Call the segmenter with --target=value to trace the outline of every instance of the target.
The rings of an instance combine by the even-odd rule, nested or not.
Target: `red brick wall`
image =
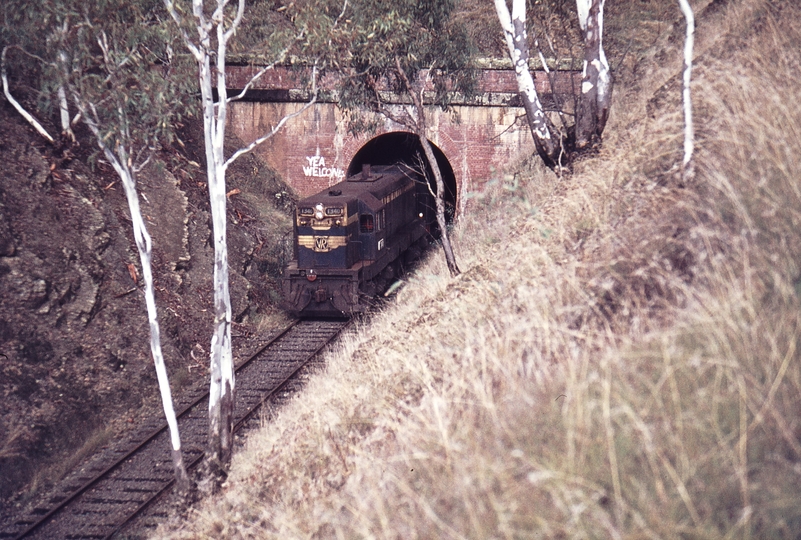
[[[300,89],[304,87],[304,80],[308,80],[311,74],[310,69],[293,71],[279,66],[265,72],[250,86],[254,90],[277,90]],[[517,94],[518,90],[515,73],[510,69],[482,69],[477,72],[477,92],[481,95]],[[542,71],[532,71],[536,89],[541,95],[552,93],[550,80],[554,80],[554,91],[561,94],[568,94],[573,92],[576,86],[581,84],[581,72],[560,70],[549,73]],[[259,66],[242,66],[230,65],[226,68],[227,86],[232,89],[242,89],[260,69]],[[318,87],[325,90],[335,89],[339,83],[339,75],[329,72],[319,82]],[[388,89],[387,81],[377,81],[379,91]],[[426,86],[427,90],[433,90],[433,83],[427,79]],[[424,78],[426,70],[422,70],[418,75],[420,81]]]
[[[447,157],[455,173],[459,200],[464,193],[481,191],[486,182],[523,156],[531,155],[534,150],[531,136],[523,118],[516,120],[523,113],[521,109],[509,107],[456,106],[453,114],[434,109],[429,110],[430,139]],[[354,136],[347,133],[347,122],[334,103],[319,103],[289,122],[272,138],[255,151],[265,161],[302,197],[326,188],[340,180],[337,176],[322,178],[321,174],[344,173],[358,150],[370,139],[383,133],[407,130],[387,120],[383,120],[381,130],[373,135]],[[230,128],[245,144],[264,134],[285,115],[301,108],[303,103],[277,103],[233,102],[230,111]],[[308,169],[316,164],[317,170]]]

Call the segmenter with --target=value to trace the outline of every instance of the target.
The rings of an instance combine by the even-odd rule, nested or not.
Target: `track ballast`
[[[156,515],[147,520],[143,515],[153,514],[152,503],[169,492],[174,480],[168,430],[164,419],[156,419],[138,432],[147,434],[136,442],[111,449],[103,459],[94,460],[87,468],[72,475],[42,504],[26,515],[19,517],[0,532],[0,539],[101,539],[110,538],[127,528],[132,520],[139,517],[138,527],[154,526],[164,509],[155,509]],[[262,346],[238,367],[236,373],[236,396],[235,431],[239,431],[257,417],[256,413],[262,405],[277,406],[296,390],[299,381],[310,368],[309,364],[349,323],[341,320],[310,320],[294,323]],[[185,462],[190,470],[201,462],[207,438],[208,420],[208,392],[198,391],[192,395],[184,396],[176,404]]]

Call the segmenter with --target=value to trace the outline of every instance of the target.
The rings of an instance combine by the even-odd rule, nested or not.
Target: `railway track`
[[[137,433],[148,432],[137,440],[108,450],[103,458],[94,460],[83,469],[72,474],[62,486],[45,502],[7,526],[0,534],[0,539],[110,539],[127,528],[132,520],[137,519],[147,528],[155,520],[142,518],[156,505],[156,521],[165,510],[153,502],[165,498],[173,486],[173,470],[166,421],[156,419]],[[348,321],[298,321],[270,339],[236,369],[236,397],[235,430],[240,431],[258,420],[257,411],[266,404],[271,407],[278,405],[294,392],[311,368],[310,363],[347,325]],[[183,396],[176,404],[185,461],[190,471],[201,462],[207,437],[207,392],[197,391],[193,395]]]

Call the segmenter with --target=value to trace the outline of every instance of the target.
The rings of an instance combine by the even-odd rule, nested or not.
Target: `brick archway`
[[[457,213],[462,211],[470,193],[479,192],[491,178],[517,160],[534,152],[534,145],[523,115],[513,71],[506,69],[482,69],[478,74],[480,92],[472,98],[455,98],[447,113],[436,107],[427,108],[429,139],[445,157],[452,173],[454,198],[458,202]],[[385,118],[363,113],[366,121],[378,126],[375,133],[355,135],[348,130],[348,119],[330,95],[327,101],[318,101],[301,115],[288,122],[275,136],[255,151],[299,196],[306,196],[327,188],[344,178],[358,152],[381,135],[407,131],[404,127]],[[268,72],[250,89],[247,100],[230,103],[229,116],[231,131],[247,144],[271,130],[283,117],[299,110],[309,98],[299,74],[286,68],[277,68]],[[581,72],[556,71],[551,73],[535,72],[535,83],[544,102],[566,103],[581,81]],[[245,86],[258,68],[254,66],[228,66],[226,70],[228,83],[232,93]],[[336,89],[336,81],[322,80],[321,87]],[[404,108],[403,99],[399,99],[392,107]]]
[[[376,136],[368,141],[355,153],[347,168],[346,175],[350,176],[359,172],[363,164],[380,165],[389,165],[400,162],[405,163],[411,167],[418,167],[426,161],[419,159],[424,155],[417,135],[406,131],[395,131]],[[446,205],[449,209],[450,218],[457,207],[458,186],[453,168],[448,158],[437,145],[430,141],[431,145],[441,172],[446,189],[445,196]],[[427,175],[433,185],[433,174],[427,165]]]
[[[347,130],[347,119],[338,107],[331,103],[318,103],[286,125],[272,138],[255,151],[299,196],[307,196],[330,187],[344,178],[356,154],[372,140],[386,134],[406,132],[405,127],[381,117],[376,133],[354,135]],[[430,141],[446,159],[453,176],[452,184],[458,204],[457,212],[461,212],[468,193],[480,191],[495,172],[502,170],[522,154],[530,154],[535,150],[525,122],[518,121],[519,109],[512,107],[455,106],[453,112],[445,113],[435,108],[429,109]],[[229,115],[231,131],[246,144],[267,132],[284,116],[300,109],[303,104],[295,102],[236,102],[231,104]]]

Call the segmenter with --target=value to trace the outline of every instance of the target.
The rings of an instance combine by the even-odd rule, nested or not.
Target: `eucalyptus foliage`
[[[150,161],[162,142],[171,140],[174,123],[181,119],[189,88],[183,81],[187,78],[173,76],[177,65],[172,50],[172,37],[159,16],[154,1],[101,0],[91,3],[68,1],[13,2],[5,6],[3,30],[4,47],[17,51],[17,69],[34,74],[44,108],[52,108],[52,96],[56,95],[60,113],[68,131],[69,106],[68,97],[93,136],[100,152],[117,173],[123,185],[131,215],[134,238],[141,261],[147,314],[150,328],[150,344],[165,413],[170,429],[173,460],[179,487],[183,490],[189,489],[189,481],[182,458],[180,438],[161,344],[152,273],[152,242],[141,213],[136,185],[138,174]],[[31,58],[36,60],[36,69],[24,68]]]
[[[91,2],[75,0],[7,0],[2,7],[3,22],[0,37],[4,46],[9,46],[10,71],[24,77],[37,93],[40,109],[47,114],[55,114],[57,107],[56,98],[58,86],[69,86],[88,103],[92,103],[102,124],[101,129],[104,139],[121,136],[129,138],[142,148],[153,148],[159,140],[170,141],[173,135],[173,126],[189,112],[186,106],[193,91],[191,80],[184,76],[172,76],[179,70],[187,70],[173,53],[176,41],[158,0],[98,0]]]
[[[385,85],[391,90],[401,94],[409,91],[397,70],[396,60],[413,81],[421,70],[429,70],[435,91],[433,103],[447,108],[449,92],[472,93],[474,86],[473,71],[469,69],[472,47],[464,27],[454,23],[452,18],[457,8],[455,0],[393,0],[389,2],[378,0],[354,0],[351,4],[347,19],[335,37],[334,50],[338,56],[333,64],[347,74],[340,89],[340,105],[348,111],[365,106],[379,112],[384,104],[378,91]]]

